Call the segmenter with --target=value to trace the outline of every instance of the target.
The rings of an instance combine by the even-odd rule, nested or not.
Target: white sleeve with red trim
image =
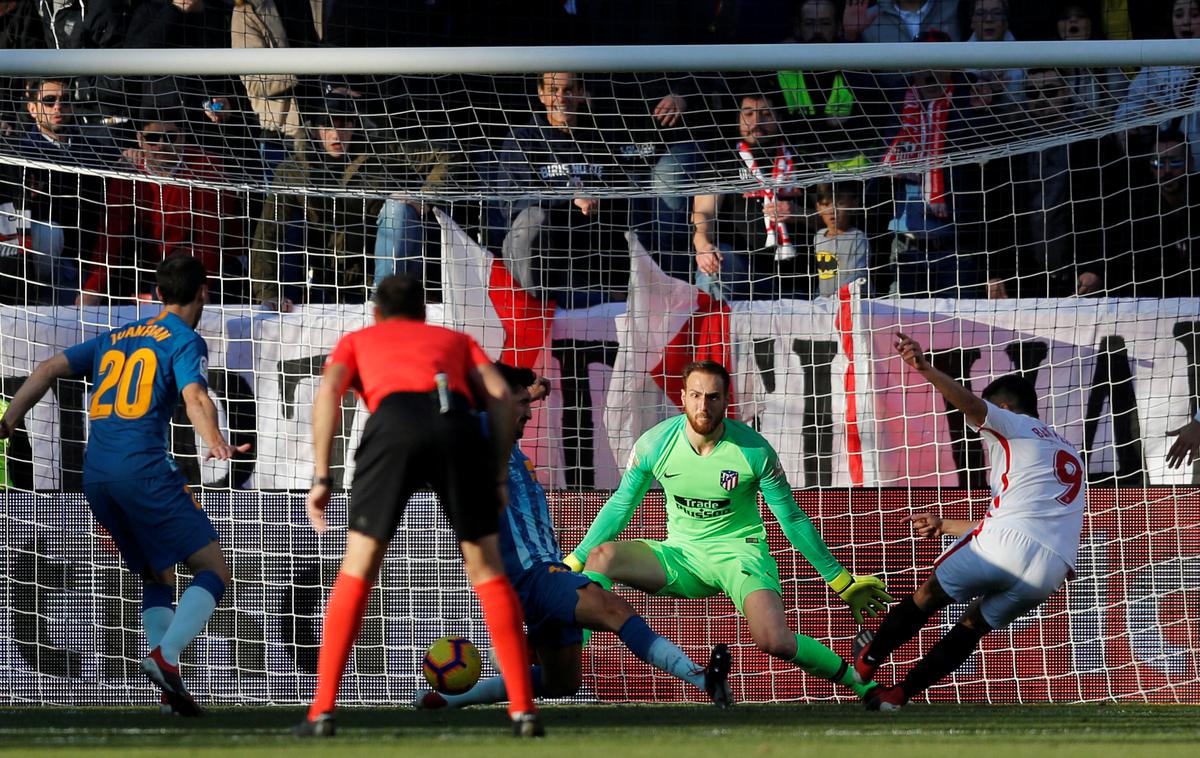
[[[1017,530],[1051,549],[1073,566],[1078,549],[1085,504],[1085,473],[1078,453],[1070,443],[1038,419],[1009,411],[987,402],[987,417],[978,430],[987,448],[990,467],[990,481],[993,498],[980,530],[981,537],[991,529]]]

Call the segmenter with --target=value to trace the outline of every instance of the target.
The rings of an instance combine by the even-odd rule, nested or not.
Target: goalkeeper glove
[[[562,562],[570,568],[572,572],[580,572],[583,570],[584,564],[576,557],[574,553],[570,553],[564,557]]]
[[[829,582],[830,589],[848,604],[857,623],[863,625],[863,612],[866,611],[870,617],[875,617],[880,613],[887,612],[887,603],[893,599],[886,591],[886,587],[880,579],[874,576],[855,576],[844,570],[839,575]]]

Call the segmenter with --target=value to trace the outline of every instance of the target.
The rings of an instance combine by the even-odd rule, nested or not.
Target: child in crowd
[[[817,280],[816,294],[820,296],[835,296],[841,287],[859,278],[867,278],[870,247],[865,234],[856,226],[854,214],[861,206],[861,198],[856,191],[845,185],[837,187],[824,183],[817,188],[816,209],[825,225],[813,238],[814,269]]]

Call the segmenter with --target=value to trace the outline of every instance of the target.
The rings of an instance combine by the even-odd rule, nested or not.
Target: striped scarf
[[[934,216],[943,219],[949,217],[949,205],[946,194],[945,170],[940,163],[945,151],[945,129],[951,105],[952,87],[947,85],[944,96],[924,104],[915,86],[907,91],[901,117],[901,129],[892,142],[883,160],[885,164],[907,161],[931,164],[920,179],[925,204]]]
[[[794,173],[794,165],[790,151],[784,146],[779,147],[770,170],[770,180],[760,167],[748,143],[743,140],[738,143],[737,151],[749,173],[764,188],[745,193],[744,197],[759,197],[764,205],[775,202],[780,195],[786,196]],[[786,223],[774,219],[764,213],[764,224],[767,235],[767,247],[777,247],[777,258],[785,259],[795,256]]]

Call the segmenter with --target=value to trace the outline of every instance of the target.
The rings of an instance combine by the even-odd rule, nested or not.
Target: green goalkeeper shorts
[[[755,591],[765,589],[782,595],[777,564],[771,556],[765,540],[753,538],[721,539],[708,538],[702,542],[639,540],[654,552],[666,575],[667,583],[656,595],[697,599],[725,593],[741,613],[746,596]]]

